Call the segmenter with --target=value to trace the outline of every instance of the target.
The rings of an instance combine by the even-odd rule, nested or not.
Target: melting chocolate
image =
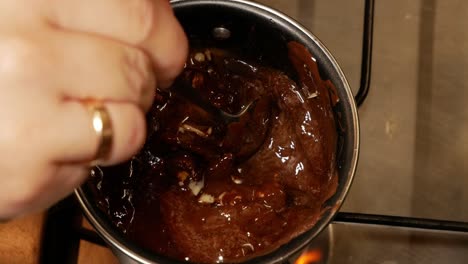
[[[174,85],[185,80],[215,106],[229,113],[237,113],[253,100],[257,102],[238,122],[226,124],[172,91],[158,91],[148,118],[148,136],[144,149],[128,163],[108,168],[95,168],[88,184],[92,187],[97,203],[119,230],[129,238],[143,247],[175,259],[199,263],[239,262],[271,252],[312,227],[324,211],[324,202],[335,193],[337,185],[336,152],[337,134],[332,107],[337,101],[332,82],[321,80],[315,59],[300,43],[292,42],[288,45],[290,59],[299,77],[297,83],[280,71],[259,65],[254,61],[244,60],[225,51],[216,49],[203,49],[193,50],[184,71]]]

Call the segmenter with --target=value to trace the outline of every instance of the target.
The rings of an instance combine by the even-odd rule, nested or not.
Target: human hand
[[[168,0],[0,0],[0,138],[0,220],[45,208],[68,194],[86,179],[91,161],[96,158],[100,138],[92,128],[90,111],[83,102],[90,99],[102,102],[109,113],[113,129],[112,147],[107,158],[102,161],[104,165],[119,163],[129,158],[139,150],[145,139],[145,123],[144,112],[152,105],[156,84],[166,88],[182,69],[187,55],[188,46],[185,34],[173,15]]]

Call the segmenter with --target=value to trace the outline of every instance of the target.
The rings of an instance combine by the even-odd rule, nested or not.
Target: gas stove
[[[261,0],[262,3],[276,8],[295,18],[307,27],[324,42],[340,64],[356,94],[361,124],[361,150],[358,170],[346,202],[332,223],[313,242],[286,262],[291,264],[334,263],[373,263],[392,264],[415,263],[465,263],[468,258],[468,196],[468,164],[465,160],[468,155],[468,111],[468,78],[464,71],[468,65],[468,45],[467,20],[459,19],[468,16],[468,2],[457,0],[378,1],[374,7],[374,0],[345,1],[335,0]],[[45,263],[78,263],[83,250],[83,243],[106,246],[92,229],[82,227],[82,214],[71,196],[49,211],[42,246],[41,260]]]

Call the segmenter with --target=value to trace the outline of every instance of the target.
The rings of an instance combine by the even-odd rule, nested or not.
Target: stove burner
[[[333,245],[333,226],[329,224],[328,228],[323,231],[304,249],[298,253],[293,256],[286,264],[324,264],[329,263],[331,257]]]

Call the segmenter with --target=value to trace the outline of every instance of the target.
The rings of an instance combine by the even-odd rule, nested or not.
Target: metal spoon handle
[[[189,84],[185,81],[179,80],[171,88],[173,92],[187,100],[196,105],[210,114],[217,118],[222,119],[224,112],[220,109],[216,107],[206,99],[202,97],[201,93],[195,89]]]

